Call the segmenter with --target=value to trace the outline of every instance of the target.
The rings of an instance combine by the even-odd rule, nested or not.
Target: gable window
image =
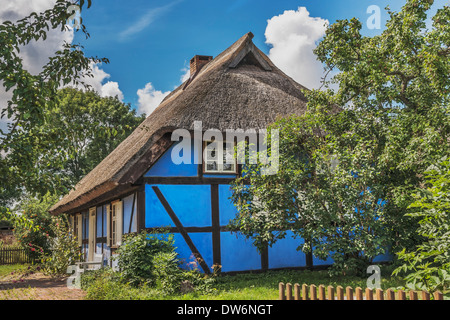
[[[214,141],[205,141],[204,144],[203,161],[204,173],[217,173],[236,174],[236,160],[234,156],[234,142]]]

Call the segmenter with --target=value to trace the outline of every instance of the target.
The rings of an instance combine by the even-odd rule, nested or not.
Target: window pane
[[[217,162],[208,162],[206,165],[206,170],[209,171],[216,171],[218,170],[218,166]]]

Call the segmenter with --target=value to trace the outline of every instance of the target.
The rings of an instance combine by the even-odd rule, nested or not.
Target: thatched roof
[[[96,199],[106,192],[110,192],[135,182],[139,178],[134,170],[133,176],[129,177],[132,166],[140,166],[143,175],[152,164],[148,159],[150,153],[152,161],[156,161],[156,151],[149,152],[158,142],[163,135],[178,128],[193,130],[194,121],[202,121],[203,129],[218,129],[222,131],[229,129],[256,129],[265,128],[279,117],[285,117],[293,114],[302,115],[306,109],[306,99],[301,90],[305,88],[286,75],[273,64],[268,57],[252,43],[253,33],[248,33],[207,64],[165,98],[155,111],[148,116],[138,128],[95,168],[80,181],[72,191],[51,208],[50,212],[54,214],[72,212],[87,202],[94,203]],[[159,151],[168,147],[166,143],[160,143]]]

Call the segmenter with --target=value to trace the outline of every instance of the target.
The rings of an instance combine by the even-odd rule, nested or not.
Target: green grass
[[[27,264],[14,264],[12,265],[0,265],[0,279],[5,276],[9,275],[13,272],[25,271],[30,266]]]
[[[223,276],[219,277],[215,286],[215,294],[197,295],[186,295],[181,298],[188,299],[207,299],[230,300],[274,300],[278,299],[278,286],[280,282],[295,284],[314,284],[318,286],[322,284],[326,286],[331,285],[335,287],[339,285],[345,288],[346,286],[366,288],[366,284],[367,278],[363,278],[350,276],[330,277],[327,271],[269,271],[265,273],[256,274],[243,274],[231,276]],[[381,283],[382,289],[401,287],[405,284],[400,278],[390,277],[391,273],[389,269],[382,270],[382,279]]]
[[[278,286],[280,282],[295,284],[331,285],[335,287],[339,285],[343,287],[350,286],[354,288],[358,287],[365,288],[366,286],[367,277],[363,278],[354,276],[348,276],[330,277],[327,271],[311,271],[305,270],[301,271],[270,271],[263,273],[249,273],[234,275],[224,275],[217,277],[215,282],[209,292],[205,293],[197,292],[180,295],[162,296],[160,291],[150,287],[137,288],[100,279],[88,292],[87,299],[104,299],[109,300],[113,299],[126,300],[144,299],[153,300],[163,299],[188,300],[274,300],[278,299]],[[382,289],[393,288],[404,286],[404,281],[400,278],[391,276],[392,267],[386,266],[381,268],[382,283],[381,283]],[[29,265],[2,265],[0,268],[0,279],[14,272],[26,271]]]
[[[168,300],[275,300],[279,298],[278,288],[279,282],[295,284],[314,284],[318,286],[322,284],[326,286],[331,285],[335,287],[339,285],[345,288],[346,286],[366,288],[367,277],[362,278],[354,276],[348,276],[330,277],[327,271],[308,271],[270,271],[263,273],[250,273],[234,275],[224,275],[217,277],[215,282],[206,293],[200,292],[196,292],[185,294],[163,295],[157,289],[148,287],[134,288],[121,283],[113,282],[109,281],[105,278],[101,278],[86,289],[88,293],[86,298],[91,300],[95,299],[106,300],[116,299],[119,300],[136,300],[140,299],[151,300],[163,299]],[[381,283],[382,289],[392,288],[396,288],[404,285],[404,281],[399,278],[391,277],[391,270],[385,267],[381,269],[382,282]]]

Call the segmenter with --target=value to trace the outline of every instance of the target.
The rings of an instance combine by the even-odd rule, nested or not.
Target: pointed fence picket
[[[308,285],[304,284],[300,286],[299,284],[294,284],[294,286],[290,283],[285,284],[281,282],[279,284],[279,300],[431,300],[431,294],[426,291],[416,291],[410,290],[406,292],[403,290],[398,290],[395,292],[391,289],[384,290],[380,289],[374,289],[366,288],[363,292],[363,288],[358,287],[354,289],[349,286],[344,289],[341,285],[335,288],[332,286],[325,287],[324,285]],[[439,291],[435,291],[432,296],[434,300],[443,300],[443,294]],[[409,299],[406,298],[408,293]]]

